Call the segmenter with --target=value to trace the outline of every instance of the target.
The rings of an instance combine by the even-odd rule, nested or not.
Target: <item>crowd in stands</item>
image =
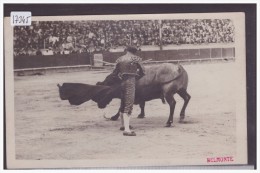
[[[32,22],[32,26],[24,26],[14,27],[14,55],[39,55],[66,54],[86,52],[100,51],[127,45],[131,44],[138,47],[146,45],[164,46],[165,45],[174,44],[178,45],[185,44],[221,43],[229,43],[234,42],[234,26],[231,20],[227,19],[185,19],[181,20],[132,20],[84,21],[44,21]]]
[[[217,19],[213,20],[207,19],[200,20],[197,19],[193,20],[164,20],[162,26],[162,40],[163,44],[190,44],[213,43],[227,43],[234,42],[234,26],[231,20],[225,19]]]

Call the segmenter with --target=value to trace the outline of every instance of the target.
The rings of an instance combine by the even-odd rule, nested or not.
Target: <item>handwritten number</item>
[[[31,14],[29,13],[30,14],[26,13],[25,13],[23,14],[13,14],[11,20],[13,21],[11,21],[13,25],[19,25],[17,26],[22,25],[30,25],[31,23],[30,17],[31,19]]]

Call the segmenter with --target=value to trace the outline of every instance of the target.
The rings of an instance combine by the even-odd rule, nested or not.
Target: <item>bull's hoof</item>
[[[125,130],[125,127],[120,127],[120,130],[123,131]],[[129,125],[129,129],[132,130],[133,128],[133,126]]]
[[[170,123],[168,123],[164,126],[167,127],[171,127],[173,125]]]
[[[117,116],[113,116],[109,119],[113,121],[119,120],[118,119],[118,117]]]
[[[180,118],[179,123],[183,123],[185,116],[182,116],[181,114]]]
[[[145,119],[145,115],[141,114],[139,114],[137,118],[143,119],[144,117]]]

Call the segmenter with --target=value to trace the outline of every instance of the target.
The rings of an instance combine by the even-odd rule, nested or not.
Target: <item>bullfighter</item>
[[[116,60],[116,63],[115,68],[113,72],[116,76],[117,74],[121,80],[121,103],[120,110],[121,126],[120,130],[124,130],[123,135],[126,136],[136,136],[136,134],[134,131],[130,130],[130,118],[132,111],[135,98],[135,90],[136,80],[141,78],[141,77],[145,75],[145,71],[143,66],[141,62],[143,60],[138,56],[136,54],[138,50],[136,47],[131,46],[127,46],[126,50],[126,54],[120,57]]]

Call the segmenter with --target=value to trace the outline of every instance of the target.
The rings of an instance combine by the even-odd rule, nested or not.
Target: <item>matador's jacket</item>
[[[133,54],[128,52],[126,55],[119,57],[116,61],[116,67],[114,71],[113,72],[116,76],[117,74],[122,81],[121,84],[121,101],[120,112],[122,113],[126,113],[130,115],[132,111],[135,97],[135,87],[136,79],[141,78],[145,73],[144,68],[141,62],[142,60],[141,58]]]

